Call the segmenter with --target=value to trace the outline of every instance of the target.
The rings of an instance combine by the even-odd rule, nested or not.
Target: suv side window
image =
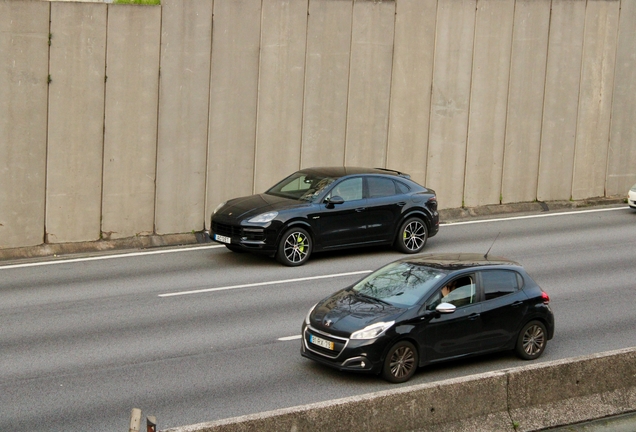
[[[364,178],[360,177],[353,178],[347,179],[336,185],[332,190],[329,195],[330,197],[339,196],[345,200],[343,201],[352,201],[362,199],[363,195],[363,179]]]
[[[396,188],[395,184],[393,180],[379,177],[367,177],[367,183],[369,198],[383,197],[395,195],[396,193]]]
[[[521,278],[517,272],[509,270],[485,270],[480,273],[481,277],[481,284],[483,289],[485,301],[496,298],[516,292],[520,287],[519,281]]]

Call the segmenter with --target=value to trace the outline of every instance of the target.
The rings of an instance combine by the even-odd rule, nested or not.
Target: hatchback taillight
[[[549,304],[550,299],[548,294],[547,293],[543,291],[541,296],[544,304]]]

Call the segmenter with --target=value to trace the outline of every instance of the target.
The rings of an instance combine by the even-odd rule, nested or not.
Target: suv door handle
[[[399,202],[395,204],[398,205],[396,206],[402,207],[407,204],[405,203],[407,202]]]
[[[355,211],[357,212],[361,212],[366,210],[366,208],[362,207],[360,208],[356,208]]]

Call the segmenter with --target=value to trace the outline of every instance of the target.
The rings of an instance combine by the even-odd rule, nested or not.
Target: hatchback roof
[[[457,270],[475,267],[505,265],[522,267],[519,263],[509,259],[501,257],[487,256],[475,253],[447,253],[443,254],[430,254],[407,258],[400,260],[418,265],[449,270]]]

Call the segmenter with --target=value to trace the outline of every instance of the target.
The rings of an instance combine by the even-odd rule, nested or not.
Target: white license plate
[[[224,236],[216,234],[214,236],[214,240],[224,243],[226,243],[230,244],[231,242],[231,238]]]
[[[324,339],[317,337],[313,335],[310,335],[310,342],[321,347],[326,348],[324,349],[334,350],[334,343]]]

